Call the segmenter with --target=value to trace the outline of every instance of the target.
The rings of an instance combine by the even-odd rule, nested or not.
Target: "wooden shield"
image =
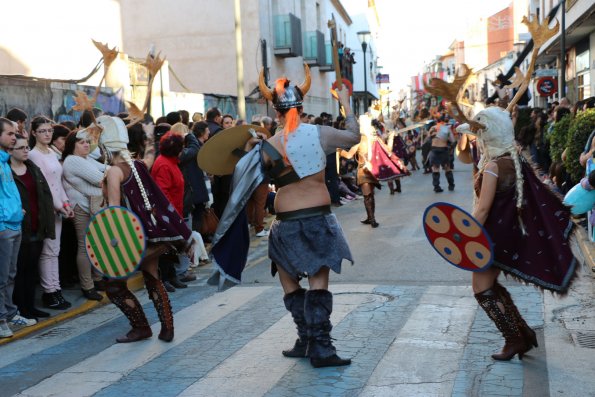
[[[146,235],[140,220],[133,212],[123,207],[112,206],[99,211],[89,222],[85,235],[85,245],[88,258],[94,268],[108,278],[116,278],[127,277],[136,271],[144,255],[146,244]]]
[[[442,202],[431,204],[425,211],[423,217],[424,230],[431,245],[441,256],[454,266],[466,270],[476,272],[484,271],[492,265],[494,255],[492,242],[487,232],[479,222],[464,210],[454,205]]]

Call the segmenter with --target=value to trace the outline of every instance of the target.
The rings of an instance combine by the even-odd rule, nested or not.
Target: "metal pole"
[[[162,70],[159,71],[160,81],[160,88],[161,104],[162,116],[165,116],[164,97],[163,90],[163,83],[162,74]]]
[[[368,108],[367,101],[367,67],[366,56],[367,48],[367,44],[364,40],[364,42],[362,42],[363,58],[364,79],[364,108],[363,113],[367,112]]]
[[[234,0],[235,28],[236,50],[236,60],[237,82],[237,92],[238,114],[239,118],[246,120],[246,111],[244,89],[243,60],[241,21],[241,15],[240,0]]]
[[[559,87],[560,91],[559,96],[560,99],[566,96],[566,86],[565,77],[566,61],[565,57],[566,53],[565,48],[565,12],[566,14],[565,5],[565,0],[561,0],[561,39],[560,43],[561,50],[560,48],[561,54],[560,78]]]

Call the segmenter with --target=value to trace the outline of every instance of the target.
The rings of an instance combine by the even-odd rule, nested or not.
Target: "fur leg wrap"
[[[308,330],[304,313],[304,305],[306,290],[301,288],[284,296],[283,300],[286,308],[291,314],[296,325],[298,337],[292,349],[283,351],[282,354],[287,357],[307,357],[308,337]]]
[[[308,329],[309,344],[307,353],[313,367],[319,367],[349,365],[352,361],[349,359],[341,359],[336,353],[336,349],[332,343],[330,333],[332,329],[332,325],[330,321],[330,316],[332,312],[333,296],[328,290],[308,290],[305,295],[304,313]]]

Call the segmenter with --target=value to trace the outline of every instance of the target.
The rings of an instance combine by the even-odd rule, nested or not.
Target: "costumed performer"
[[[364,204],[367,216],[361,223],[368,224],[373,228],[380,226],[375,217],[375,203],[374,188],[381,189],[380,181],[390,180],[410,174],[401,161],[383,141],[381,136],[379,136],[369,117],[364,115],[360,117],[360,130],[361,138],[359,143],[351,147],[349,151],[342,150],[340,153],[342,157],[350,159],[355,156],[358,163],[357,176],[357,183],[360,187],[364,196]]]
[[[498,107],[491,107],[478,113],[474,121],[483,124],[483,128],[477,130],[476,135],[483,151],[475,181],[476,203],[472,214],[486,229],[494,244],[494,263],[486,271],[473,273],[472,284],[476,299],[504,336],[505,344],[501,352],[491,356],[497,360],[509,360],[518,354],[520,359],[533,347],[537,347],[537,336],[520,314],[507,290],[497,280],[501,271],[514,278],[554,292],[565,294],[575,273],[577,262],[570,249],[569,238],[573,226],[569,210],[551,190],[541,182],[528,162],[524,159],[515,143],[513,125],[508,111]],[[458,127],[458,132],[469,132],[467,123]]]
[[[434,188],[434,192],[439,193],[444,191],[440,186],[440,168],[443,168],[448,184],[448,190],[453,191],[455,187],[454,178],[451,166],[450,152],[449,145],[455,142],[454,136],[451,130],[451,126],[448,122],[448,116],[444,115],[439,120],[436,126],[431,128],[435,128],[436,132],[435,136],[431,139],[431,150],[429,156],[429,160],[432,170],[432,181]]]
[[[169,342],[174,338],[173,314],[168,295],[158,273],[158,262],[159,256],[171,250],[188,249],[191,233],[184,221],[156,184],[143,161],[133,160],[127,146],[129,139],[126,127],[120,117],[100,116],[95,125],[103,130],[99,138],[99,144],[105,156],[111,159],[111,167],[107,172],[104,187],[104,195],[107,199],[109,206],[124,206],[136,214],[141,221],[147,237],[147,247],[141,262],[140,266],[149,297],[153,302],[161,324],[159,339]],[[106,292],[108,297],[123,313],[128,319],[132,328],[125,336],[117,338],[117,342],[122,343],[133,342],[151,337],[152,332],[142,307],[132,292],[128,289],[126,279],[109,279],[106,284]],[[85,134],[84,130],[78,133]]]
[[[262,95],[272,102],[283,129],[267,140],[252,137],[243,147],[245,153],[234,168],[232,193],[213,239],[213,262],[221,278],[237,283],[246,262],[249,239],[242,209],[250,195],[266,175],[273,179],[278,189],[275,199],[276,220],[272,223],[269,236],[269,252],[272,274],[278,273],[285,294],[283,300],[297,327],[298,338],[292,348],[283,352],[286,357],[308,357],[313,367],[350,365],[351,360],[338,357],[330,335],[332,327],[330,318],[333,307],[333,295],[328,290],[330,269],[340,274],[343,258],[353,262],[351,253],[341,228],[330,208],[331,201],[325,181],[326,156],[341,148],[349,148],[359,140],[358,126],[350,107],[347,89],[338,90],[338,98],[346,113],[345,130],[302,123],[299,117],[305,95],[309,89],[311,81],[308,65],[304,65],[305,82],[297,87],[284,77],[278,79],[273,90],[269,89],[264,82],[264,71],[260,75],[259,85]],[[299,281],[308,277],[310,290],[302,288]],[[246,242],[231,239],[226,236],[246,237]],[[236,256],[230,260],[229,250]],[[238,251],[244,251],[240,259]]]

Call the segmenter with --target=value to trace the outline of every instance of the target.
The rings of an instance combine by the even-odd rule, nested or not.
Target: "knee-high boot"
[[[158,315],[161,325],[161,329],[158,338],[167,342],[173,341],[174,333],[173,314],[169,298],[162,281],[153,277],[150,273],[143,271],[143,275],[145,283],[149,296],[153,303]]]
[[[434,191],[437,192],[443,192],[443,190],[440,186],[440,172],[432,172],[432,182],[434,187]]]
[[[330,333],[332,329],[332,325],[330,321],[330,316],[332,312],[332,308],[333,296],[328,290],[308,290],[305,295],[304,313],[307,325],[309,341],[307,355],[310,359],[311,365],[317,368],[322,367],[350,365],[351,359],[342,359],[336,353],[336,349],[332,343]]]
[[[396,192],[399,193],[401,193],[401,183],[400,178],[396,178],[398,179],[395,179],[396,188]]]
[[[124,343],[133,342],[152,337],[152,332],[142,307],[135,296],[128,288],[125,280],[119,280],[115,281],[109,281],[106,286],[106,293],[108,297],[122,312],[128,319],[132,328],[125,336],[119,337],[115,340],[119,343]]]
[[[394,183],[393,180],[389,180],[387,183],[388,187],[389,187],[390,195],[394,195],[395,191]]]
[[[301,288],[293,292],[285,295],[283,299],[286,308],[291,314],[296,325],[298,337],[292,349],[282,351],[282,354],[287,357],[306,357],[308,342],[308,335],[306,322],[304,314],[304,305],[306,289]]]
[[[525,341],[526,349],[525,353],[534,347],[538,347],[538,344],[535,331],[529,327],[514,303],[510,294],[506,289],[506,288],[496,281],[492,289],[495,290],[503,303],[506,311],[512,314],[516,322],[517,326],[522,334]]]
[[[449,191],[453,191],[455,187],[453,172],[451,171],[446,171],[445,174],[448,184],[448,189]]]
[[[375,228],[379,226],[375,219],[375,200],[373,192],[367,195],[364,195],[364,204],[366,211],[367,215],[367,219],[361,221],[361,223],[371,225],[372,228]]]
[[[505,338],[505,344],[500,353],[493,354],[492,358],[496,360],[507,361],[511,359],[517,354],[521,360],[527,350],[524,338],[515,320],[512,310],[507,310],[506,306],[495,289],[491,288],[481,293],[475,294],[475,297],[481,307],[495,324]]]

